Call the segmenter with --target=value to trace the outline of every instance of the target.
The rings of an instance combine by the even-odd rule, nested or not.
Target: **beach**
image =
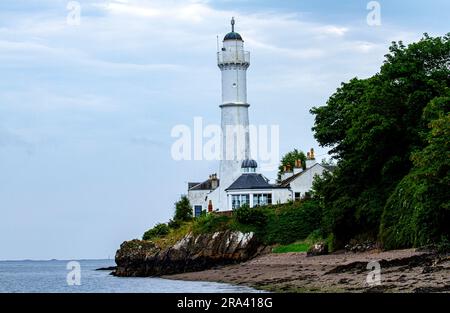
[[[450,259],[449,255],[441,256],[425,251],[418,251],[414,249],[405,249],[382,252],[378,250],[358,253],[345,252],[309,257],[304,252],[275,254],[271,253],[260,256],[244,263],[219,267],[203,271],[164,276],[163,278],[180,280],[220,282],[247,286],[274,292],[450,292]],[[374,273],[373,260],[380,264],[380,276],[379,284],[373,282]],[[367,282],[368,276],[371,284]]]

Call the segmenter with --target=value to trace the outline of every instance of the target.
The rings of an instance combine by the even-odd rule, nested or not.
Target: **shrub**
[[[168,225],[163,223],[159,223],[151,229],[145,232],[142,238],[144,240],[152,240],[152,239],[166,236],[169,232],[169,230],[170,230]]]
[[[219,215],[212,213],[208,213],[210,214],[205,214],[200,216],[196,218],[193,227],[193,232],[196,234],[206,233],[210,233],[218,231],[222,231],[228,229],[230,224],[231,218],[227,216]]]
[[[259,228],[265,226],[267,222],[267,215],[263,207],[250,208],[246,203],[239,208],[233,211],[233,215],[238,223],[255,226]]]
[[[181,227],[183,223],[181,221],[177,220],[175,220],[171,219],[168,223],[169,228],[173,229],[177,229]]]
[[[193,215],[192,208],[190,204],[189,200],[186,195],[183,195],[179,201],[175,203],[175,213],[173,219],[173,220],[178,221],[188,221],[192,219]]]
[[[313,200],[307,200],[309,201],[296,202],[292,204],[282,206],[268,214],[268,218],[264,241],[269,244],[275,243],[288,244],[299,240],[304,239],[314,231],[320,227],[321,219],[321,208],[318,202]]]

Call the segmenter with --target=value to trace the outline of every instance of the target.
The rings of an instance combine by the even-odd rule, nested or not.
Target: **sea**
[[[238,286],[222,283],[191,281],[185,281],[146,277],[142,278],[112,276],[108,270],[95,270],[116,265],[113,260],[77,260],[73,261],[53,260],[43,261],[25,260],[23,261],[0,261],[0,293],[236,293],[259,292],[258,290],[243,286]]]

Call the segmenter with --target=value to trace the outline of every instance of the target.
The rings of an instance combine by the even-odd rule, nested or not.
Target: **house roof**
[[[269,183],[267,179],[263,175],[255,173],[244,173],[235,180],[226,190],[226,191],[230,190],[249,189],[268,189],[277,188],[277,186],[275,186]]]
[[[209,179],[201,183],[198,183],[188,182],[188,189],[189,191],[196,190],[212,190],[212,183],[211,179]],[[220,180],[218,178],[217,180],[217,186],[221,185],[220,184]]]
[[[335,169],[336,166],[328,165],[323,165],[319,163],[315,163],[314,165],[302,171],[287,178],[279,183],[279,186],[282,187],[289,187],[290,183],[306,172],[310,170],[312,168],[316,166],[320,166],[327,170],[331,172]]]
[[[188,190],[197,185],[202,184],[199,182],[188,182]]]

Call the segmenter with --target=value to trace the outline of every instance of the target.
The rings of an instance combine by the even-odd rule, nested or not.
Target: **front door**
[[[202,206],[200,205],[195,205],[194,208],[194,216],[197,217],[201,215],[202,211]]]

